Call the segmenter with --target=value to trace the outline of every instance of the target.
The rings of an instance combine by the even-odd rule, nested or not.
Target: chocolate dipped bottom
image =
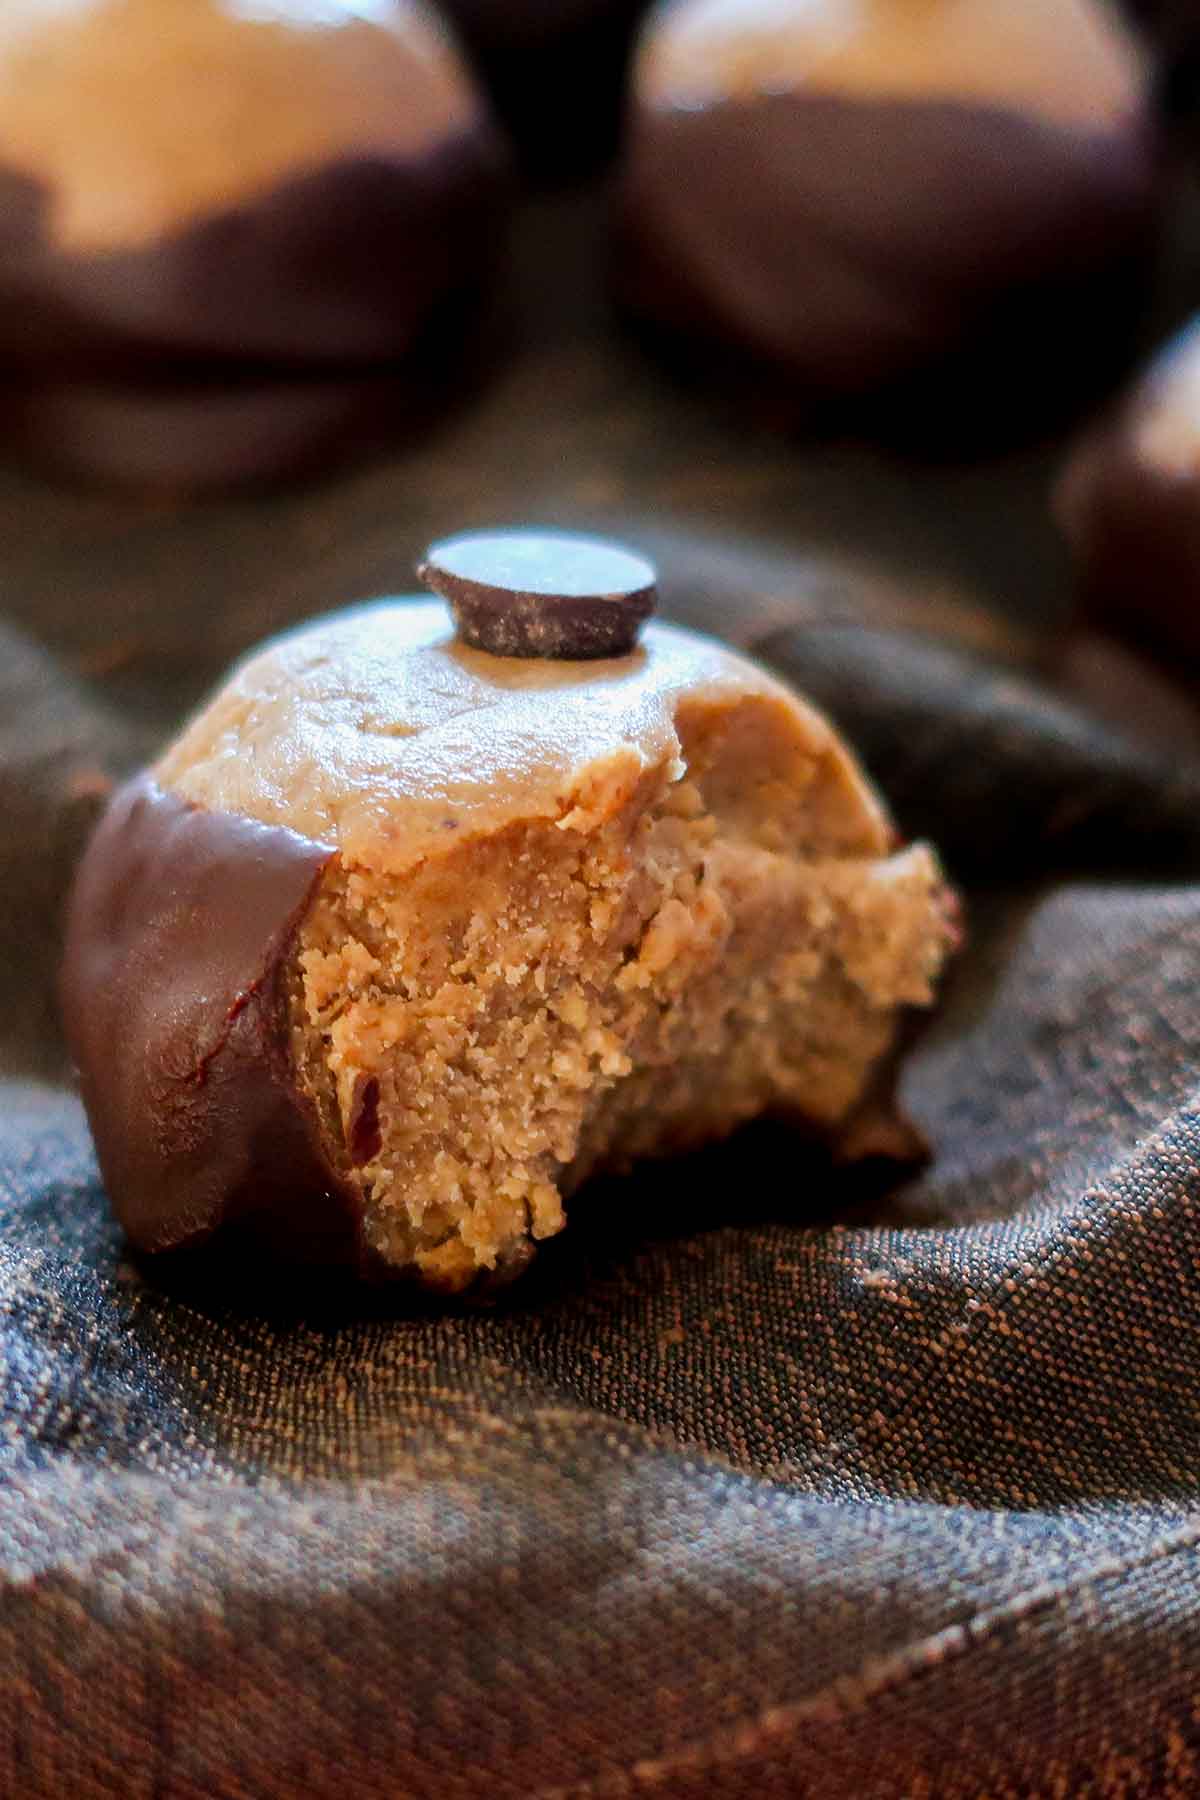
[[[407,601],[361,607],[277,640],[245,662],[153,770],[120,793],[86,855],[70,907],[63,989],[65,1019],[112,1204],[135,1245],[150,1252],[193,1246],[229,1225],[288,1255],[415,1277],[426,1288],[453,1293],[511,1277],[565,1222],[564,1202],[591,1174],[704,1144],[767,1112],[853,1156],[913,1154],[916,1138],[879,1112],[906,1010],[926,1006],[956,934],[952,900],[928,846],[897,849],[883,808],[830,726],[779,682],[715,642],[652,624],[627,654],[592,660],[497,655],[455,640],[442,605]]]
[[[437,300],[475,285],[500,248],[505,163],[494,134],[480,122],[414,158],[350,157],[316,171],[297,174],[269,190],[177,228],[149,244],[97,252],[63,250],[45,229],[52,195],[37,182],[8,170],[0,173],[0,337],[9,355],[34,370],[47,363],[59,377],[72,372],[142,375],[197,363],[310,371],[400,357],[412,346]]]
[[[381,412],[364,378],[381,371],[395,389],[421,392],[430,355],[448,358],[501,247],[508,195],[507,155],[452,47],[420,10],[399,5],[373,25],[349,6],[256,18],[209,0],[97,0],[63,18],[33,21],[0,43],[0,367],[7,394],[3,415],[13,435],[71,467],[149,483],[224,485],[232,471],[268,476],[304,459],[308,448],[347,434],[356,407],[365,420]],[[222,411],[236,413],[241,392],[260,421],[243,448],[219,425]],[[337,405],[318,393],[298,402],[280,390],[290,382],[336,384]],[[214,393],[214,425],[185,438],[207,390]],[[127,424],[145,440],[132,450],[118,441],[128,391]],[[46,395],[54,424],[43,430],[36,413]]]
[[[621,292],[627,304],[647,317],[713,336],[731,335],[750,353],[815,392],[864,393],[907,376],[916,364],[949,363],[991,341],[1023,348],[1025,369],[1074,346],[1046,346],[1043,332],[1074,318],[1086,335],[1107,306],[1091,287],[1105,271],[1119,276],[1146,225],[1150,161],[1143,139],[1083,135],[993,109],[966,108],[953,102],[868,102],[769,95],[722,110],[719,120],[681,112],[656,115],[635,127],[624,206]],[[692,206],[698,192],[708,196],[702,212]],[[879,170],[882,145],[886,145],[886,178]]]
[[[630,311],[653,324],[726,347],[804,396],[857,398],[893,388],[928,406],[931,374],[962,382],[957,398],[964,412],[999,399],[1017,376],[1027,419],[1100,353],[1111,357],[1121,318],[1132,312],[1154,214],[1155,156],[1140,59],[1107,16],[1075,5],[1047,6],[1048,24],[1030,19],[1026,7],[927,5],[878,0],[847,23],[833,0],[812,14],[826,19],[829,39],[798,21],[780,22],[765,5],[679,0],[650,20],[637,61],[619,207],[618,293]]]
[[[144,773],[117,793],[90,846],[72,896],[62,980],[64,1018],[77,1063],[102,1173],[131,1241],[150,1253],[194,1245],[251,1212],[262,1229],[284,1208],[289,1254],[344,1257],[355,1252],[360,1206],[322,1156],[317,1119],[295,1085],[287,1050],[285,972],[298,927],[332,851],[291,831],[187,804]]]

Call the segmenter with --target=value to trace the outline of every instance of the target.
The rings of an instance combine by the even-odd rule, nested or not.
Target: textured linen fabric
[[[793,453],[739,440],[706,475],[694,420],[662,425],[665,389],[647,403],[610,350],[547,351],[571,369],[586,456],[555,441],[534,467],[549,415],[508,414],[527,452],[502,455],[483,424],[397,475],[220,514],[138,514],[0,485],[0,1037],[0,1791],[37,1800],[256,1800],[812,1796],[820,1800],[1008,1800],[1016,1796],[1193,1796],[1200,1784],[1200,769],[1186,729],[1174,750],[1150,741],[1173,715],[1132,684],[1152,732],[1132,738],[1039,676],[1046,644],[1016,600],[1006,619],[948,595],[939,579],[892,584],[781,547],[763,521],[794,506]],[[643,512],[627,533],[660,557],[669,611],[754,648],[803,684],[857,741],[909,830],[934,833],[967,889],[970,945],[907,1068],[904,1099],[938,1146],[929,1171],[897,1188],[883,1170],[837,1171],[777,1130],[755,1128],[722,1148],[582,1192],[525,1284],[491,1311],[417,1309],[409,1299],[196,1264],[136,1264],[111,1222],[54,1016],[60,898],[106,785],[143,759],[229,653],[290,616],[398,583],[382,545],[507,513],[533,485],[533,515],[619,525],[630,492]],[[976,531],[1003,560],[1011,474],[1000,467],[975,491]],[[685,497],[724,495],[704,529]],[[577,498],[549,501],[559,455]],[[857,521],[860,488],[835,503]],[[892,513],[908,520],[905,474]]]
[[[829,1168],[773,1129],[578,1196],[567,1236],[546,1247],[528,1287],[491,1312],[416,1312],[393,1296],[271,1286],[258,1271],[134,1266],[108,1218],[80,1106],[61,1067],[5,1081],[0,1119],[0,1351],[4,1364],[0,1530],[0,1765],[7,1793],[138,1796],[1188,1794],[1200,1790],[1200,1006],[1200,882],[1143,874],[1155,823],[1173,860],[1200,855],[1200,785],[1025,682],[946,645],[897,637],[893,673],[917,663],[912,686],[883,696],[852,679],[883,630],[841,620],[771,636],[782,664],[823,638],[824,698],[864,728],[879,772],[893,762],[955,845],[1013,806],[1031,845],[1019,891],[1001,891],[1009,834],[973,903],[973,947],[911,1065],[904,1094],[939,1146],[934,1168],[902,1189]],[[46,913],[55,832],[27,859],[29,815],[66,825],[135,746],[26,650],[8,777],[6,905]],[[1104,877],[1071,867],[1102,827]],[[958,664],[958,688],[921,673],[930,658]]]

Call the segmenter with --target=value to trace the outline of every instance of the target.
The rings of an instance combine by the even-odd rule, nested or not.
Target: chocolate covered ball
[[[1077,446],[1059,482],[1053,507],[1075,561],[1081,605],[1086,613],[1161,654],[1200,663],[1200,317],[1192,322],[1155,357],[1131,388]]]
[[[487,86],[502,122],[530,171],[549,182],[577,176],[606,157],[615,140],[629,49],[639,17],[645,12],[649,0],[442,0]]]
[[[629,308],[662,326],[732,347],[813,395],[863,395],[967,357],[983,389],[1002,350],[1013,356],[1025,407],[1037,405],[1044,372],[1074,363],[1085,339],[1113,330],[1109,314],[1143,245],[1153,211],[1154,169],[1143,58],[1115,14],[1097,0],[818,0],[799,7],[772,0],[673,0],[650,18],[637,52],[620,204],[618,288]]]
[[[0,418],[13,434],[77,470],[170,485],[207,485],[285,470],[379,405],[376,371],[403,387],[437,351],[492,264],[502,230],[507,183],[501,142],[447,32],[417,0],[382,0],[368,8],[346,0],[277,0],[249,7],[232,0],[78,0],[69,7],[8,0],[0,27],[0,361],[9,383]]]

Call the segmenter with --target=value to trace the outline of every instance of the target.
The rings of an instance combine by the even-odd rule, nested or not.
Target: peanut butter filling
[[[391,1263],[417,1265],[425,1281],[455,1289],[563,1227],[563,1199],[590,1173],[706,1142],[769,1110],[833,1132],[859,1102],[873,1066],[891,1043],[898,1004],[927,1002],[944,949],[938,870],[924,847],[886,859],[846,857],[814,843],[789,851],[760,842],[754,814],[720,806],[763,771],[735,766],[747,743],[725,738],[717,766],[679,778],[662,763],[630,785],[616,782],[578,817],[512,825],[398,876],[336,863],[302,930],[292,1008],[293,1055],[304,1085],[317,1102],[338,1166],[363,1188],[368,1241]]]
[[[1109,0],[674,0],[658,9],[644,35],[635,74],[641,97],[657,105],[691,107],[782,92],[885,101],[941,101],[1024,108],[1049,123],[1097,130],[1134,114],[1142,92],[1144,60]]]

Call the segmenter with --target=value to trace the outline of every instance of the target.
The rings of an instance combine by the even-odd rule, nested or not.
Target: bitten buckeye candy
[[[63,988],[66,1020],[109,1194],[132,1240],[145,1251],[174,1250],[240,1223],[286,1255],[333,1258],[454,1292],[511,1273],[564,1224],[563,1202],[590,1173],[713,1140],[764,1111],[782,1115],[854,1155],[909,1138],[879,1132],[878,1109],[904,1008],[926,1006],[955,933],[952,900],[928,846],[897,849],[884,809],[832,728],[787,687],[713,641],[653,622],[629,654],[591,661],[501,657],[459,642],[440,603],[390,599],[352,610],[277,639],[245,662],[157,765],[118,794],[85,857],[70,906]]]
[[[1112,274],[1141,247],[1151,213],[1153,160],[1147,134],[1146,75],[1136,45],[1100,0],[815,0],[797,7],[772,0],[673,0],[650,17],[637,52],[619,218],[618,286],[626,305],[654,322],[736,347],[813,395],[864,395],[970,353],[975,383],[986,384],[997,347],[1012,351],[1026,411],[1039,405],[1041,383],[1116,315]]]
[[[1072,551],[1083,610],[1160,653],[1200,666],[1200,321],[1194,320],[1154,358],[1134,386],[1077,445],[1059,482],[1054,499],[1055,514]]]
[[[286,0],[255,7],[224,0],[74,0],[67,6],[7,0],[0,26],[0,359],[7,373],[0,422],[34,450],[80,472],[170,487],[217,486],[288,471],[386,405],[396,415],[427,356],[453,350],[454,324],[493,263],[507,205],[506,159],[485,108],[445,31],[419,1]]]

